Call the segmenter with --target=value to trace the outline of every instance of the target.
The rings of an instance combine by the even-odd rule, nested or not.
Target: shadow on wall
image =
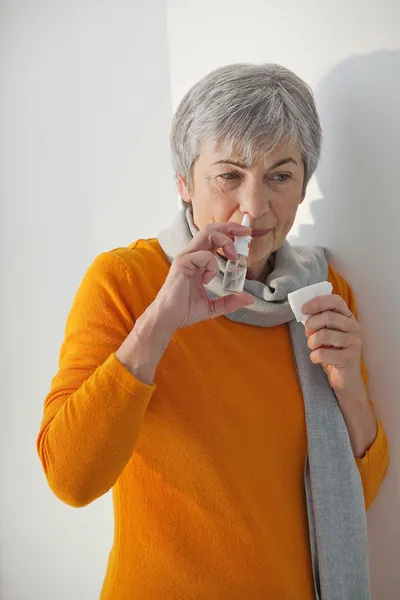
[[[351,262],[357,262],[361,256],[368,265],[368,273],[380,269],[385,277],[389,271],[400,267],[400,260],[394,251],[399,248],[398,242],[400,225],[400,117],[400,50],[394,51],[382,51],[369,55],[352,57],[336,66],[317,86],[315,94],[323,132],[323,152],[316,176],[323,198],[313,201],[310,207],[314,221],[314,225],[302,225],[299,229],[299,240],[305,244],[322,244],[330,251],[339,268],[345,268]]]
[[[316,100],[324,136],[322,157],[316,175],[322,197],[309,204],[314,225],[300,225],[297,238],[290,235],[292,243],[322,245],[327,248],[329,261],[348,281],[355,292],[361,322],[364,326],[365,340],[364,353],[370,376],[370,393],[389,438],[391,454],[391,466],[378,497],[368,514],[371,549],[371,576],[374,589],[373,598],[391,600],[400,597],[400,575],[396,558],[400,550],[400,520],[397,515],[400,498],[400,408],[398,400],[400,393],[400,370],[397,363],[400,355],[400,317],[398,310],[400,291],[400,50],[390,51],[383,50],[369,55],[352,57],[339,64],[320,82],[315,91]]]
[[[322,197],[311,202],[310,208],[314,224],[300,225],[297,237],[291,236],[292,243],[321,245],[328,249],[328,259],[348,281],[355,291],[361,320],[368,318],[369,334],[374,334],[374,345],[385,341],[383,356],[387,359],[387,348],[399,350],[396,354],[400,356],[400,318],[397,314],[397,299],[400,294],[400,50],[392,51],[380,51],[370,55],[352,57],[337,65],[317,87],[315,94],[323,132],[323,152],[316,176]],[[389,376],[395,363],[384,362],[381,372]]]

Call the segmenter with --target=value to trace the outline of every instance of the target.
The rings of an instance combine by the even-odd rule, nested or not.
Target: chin
[[[264,248],[260,248],[250,249],[248,259],[249,263],[256,264],[267,260],[274,250],[273,247],[272,248],[270,244],[268,246]]]

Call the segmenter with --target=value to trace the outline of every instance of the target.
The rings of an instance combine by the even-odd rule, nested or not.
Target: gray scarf
[[[295,320],[287,299],[288,293],[309,285],[327,280],[328,266],[323,248],[293,247],[286,241],[275,254],[274,270],[268,276],[265,283],[246,280],[244,289],[255,297],[254,304],[225,316],[231,320],[259,327],[272,327],[289,322],[290,331],[296,366],[304,400],[308,445],[308,454],[305,462],[304,479],[316,600],[370,600],[367,528],[363,491],[360,475],[354,458],[346,426],[334,393],[322,368],[312,363],[303,325]],[[190,209],[182,208],[171,227],[161,232],[157,238],[170,263],[178,253],[187,246],[198,230],[194,224]],[[205,288],[210,299],[221,297],[225,260],[217,254],[220,273]]]

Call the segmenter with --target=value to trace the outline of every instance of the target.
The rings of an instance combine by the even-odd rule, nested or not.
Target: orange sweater
[[[61,500],[73,506],[85,506],[113,487],[115,535],[101,600],[209,600],[216,597],[220,600],[310,600],[314,598],[303,475],[307,446],[304,405],[292,357],[291,342],[287,325],[266,329],[234,322],[222,317],[177,331],[158,365],[154,385],[150,386],[136,379],[116,358],[115,353],[141,313],[152,302],[168,273],[169,263],[155,238],[99,255],[89,269],[77,293],[67,323],[59,367],[47,398],[37,447],[50,487]],[[378,420],[378,436],[364,457],[356,460],[362,479],[367,508],[375,499],[389,463],[389,450],[384,430]],[[330,282],[355,311],[352,293],[345,281],[330,268]]]

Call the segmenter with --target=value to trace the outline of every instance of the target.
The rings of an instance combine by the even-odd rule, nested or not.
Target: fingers
[[[342,349],[350,347],[361,347],[361,337],[355,334],[351,333],[334,330],[323,328],[312,334],[308,339],[308,346],[312,351],[322,347],[327,347],[340,348]]]
[[[205,285],[211,281],[219,272],[219,266],[215,255],[209,250],[199,250],[187,254],[183,253],[179,254],[173,262],[170,273],[174,279],[177,271],[182,275],[190,279],[196,278],[199,283]],[[215,300],[209,300],[209,307],[210,313],[207,318],[213,318],[227,314],[254,303],[254,297],[244,292],[241,294],[231,294]]]
[[[345,369],[353,368],[356,364],[358,373],[360,369],[360,354],[355,352],[354,348],[341,349],[327,348],[320,348],[310,353],[310,358],[313,363],[317,364],[333,366],[338,369]]]
[[[341,313],[335,312],[331,310],[327,310],[327,311],[315,314],[307,319],[305,326],[307,335],[324,328],[345,332],[357,332],[360,330],[360,326],[356,319],[345,316]]]
[[[334,294],[330,294],[328,295],[318,296],[305,303],[302,308],[303,313],[307,315],[313,315],[327,311],[331,311],[339,313],[348,318],[354,317],[345,301],[341,296]]]
[[[231,222],[223,222],[221,223],[214,223],[208,224],[203,228],[201,229],[199,233],[205,233],[214,231],[218,231],[228,235],[234,235],[232,236],[241,235],[251,235],[252,231],[252,227],[241,226],[243,225]]]
[[[234,260],[238,257],[234,245],[233,237],[238,236],[251,235],[252,230],[250,227],[246,227],[233,223],[219,223],[208,225],[197,233],[182,253],[186,254],[192,252],[199,250],[208,250],[215,253],[222,247],[226,256]]]
[[[195,236],[185,249],[180,254],[187,255],[199,251],[209,251],[216,254],[220,247],[223,249],[226,256],[235,261],[237,257],[233,239],[226,235],[216,231],[205,233],[206,232],[201,232]]]
[[[207,270],[203,272],[201,280],[202,280],[203,285],[206,285],[219,274],[219,269],[217,261],[215,259],[215,262],[211,263],[208,264],[208,266]]]
[[[211,302],[211,312],[212,310],[211,318],[222,316],[233,312],[239,309],[250,305],[254,302],[254,298],[249,294],[243,293],[238,295],[234,294],[231,294],[218,299]]]
[[[174,268],[180,271],[186,277],[191,278],[196,275],[200,274],[203,284],[205,278],[207,283],[217,275],[219,270],[217,260],[214,254],[208,250],[200,250],[190,253],[180,253],[175,259],[173,263]]]

